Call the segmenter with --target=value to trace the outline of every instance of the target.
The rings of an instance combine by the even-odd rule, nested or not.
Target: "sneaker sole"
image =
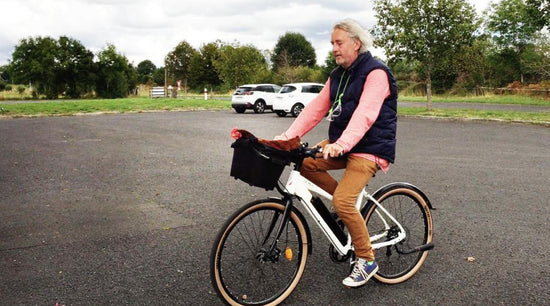
[[[360,287],[364,285],[376,274],[379,269],[378,265],[373,272],[371,272],[365,280],[361,282],[357,282],[352,284],[347,284],[346,285],[345,280],[342,282],[345,287],[350,288],[356,288]]]

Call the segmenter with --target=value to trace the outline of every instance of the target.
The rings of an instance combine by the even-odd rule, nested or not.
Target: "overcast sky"
[[[151,60],[156,66],[163,66],[164,57],[180,42],[184,40],[198,50],[204,44],[218,40],[253,45],[261,50],[273,50],[278,38],[288,32],[297,32],[305,36],[316,50],[318,63],[323,63],[330,50],[330,29],[335,22],[348,17],[356,19],[367,29],[376,24],[371,1],[349,0],[314,1],[298,0],[293,1],[249,0],[164,0],[160,1],[142,0],[0,0],[0,65],[7,64],[16,45],[24,38],[40,36],[49,36],[56,39],[63,35],[78,40],[89,50],[96,52],[105,48],[107,43],[112,44],[135,65],[146,59]],[[489,0],[469,0],[479,13],[487,7]]]

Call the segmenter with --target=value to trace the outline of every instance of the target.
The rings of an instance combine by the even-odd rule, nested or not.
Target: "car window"
[[[292,86],[283,86],[279,93],[288,93],[292,92],[296,90],[296,87]]]
[[[319,93],[322,89],[324,87],[317,85],[306,85],[302,87],[302,92],[305,93]]]
[[[239,87],[239,89],[238,87],[234,93],[234,95],[243,95],[251,91],[252,91],[253,88],[251,87]]]
[[[276,92],[272,85],[260,85],[262,86],[257,86],[254,90],[254,91],[258,91],[265,92],[274,93]]]

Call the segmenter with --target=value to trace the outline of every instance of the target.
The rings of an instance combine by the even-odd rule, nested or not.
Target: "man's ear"
[[[361,49],[361,45],[362,45],[360,40],[355,39],[354,42],[355,40],[355,51],[359,51]]]

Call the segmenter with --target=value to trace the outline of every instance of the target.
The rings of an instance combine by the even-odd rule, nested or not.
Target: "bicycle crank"
[[[354,251],[349,251],[347,254],[343,255],[338,252],[331,243],[329,246],[329,256],[332,261],[336,263],[340,263],[348,261],[353,252]]]

